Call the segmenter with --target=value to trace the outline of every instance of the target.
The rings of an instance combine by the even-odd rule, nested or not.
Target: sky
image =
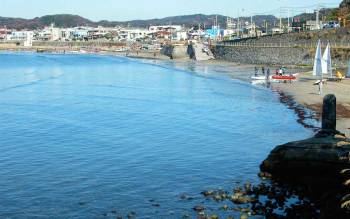
[[[144,19],[161,18],[169,16],[196,14],[200,13],[205,14],[220,14],[235,17],[239,14],[242,16],[248,16],[252,14],[267,14],[280,15],[280,6],[287,7],[291,7],[288,13],[295,14],[299,12],[312,11],[316,4],[320,4],[325,7],[335,7],[339,5],[342,0],[323,0],[319,1],[311,0],[210,0],[118,0],[0,0],[0,16],[5,17],[10,17],[31,18],[54,14],[62,14],[62,13],[79,15],[94,21],[104,20],[121,21],[125,21],[137,19]],[[286,17],[288,9],[283,9],[282,14]]]

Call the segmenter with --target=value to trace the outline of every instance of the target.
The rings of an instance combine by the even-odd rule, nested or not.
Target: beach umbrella
[[[322,78],[322,57],[321,44],[321,40],[319,40],[317,46],[315,57],[313,71],[313,76],[321,76]]]
[[[331,53],[331,49],[329,41],[328,43],[322,59],[322,72],[323,74],[327,74],[330,76],[328,77],[333,77],[332,70],[332,66]]]

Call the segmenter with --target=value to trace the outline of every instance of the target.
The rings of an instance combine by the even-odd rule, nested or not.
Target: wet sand
[[[341,82],[333,82],[329,81],[324,84],[323,89],[323,94],[321,95],[318,94],[318,86],[313,85],[318,79],[312,76],[311,72],[307,72],[299,74],[298,81],[291,84],[287,83],[276,83],[272,84],[272,88],[292,97],[296,101],[306,107],[316,112],[319,118],[321,116],[323,97],[328,94],[335,94],[337,98],[337,129],[348,136],[350,136],[350,79],[345,79]]]

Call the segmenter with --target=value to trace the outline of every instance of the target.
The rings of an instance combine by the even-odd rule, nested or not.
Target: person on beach
[[[265,75],[265,69],[266,68],[262,67],[262,74]]]
[[[270,78],[270,70],[271,69],[267,68],[266,75],[266,79],[269,80]]]
[[[255,76],[258,76],[258,69],[259,68],[255,67]]]
[[[321,80],[318,85],[319,91],[319,95],[322,95],[323,91],[323,80]]]
[[[283,76],[283,71],[282,66],[279,70],[279,75],[282,76]]]

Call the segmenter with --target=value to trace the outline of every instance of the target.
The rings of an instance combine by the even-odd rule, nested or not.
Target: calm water
[[[161,67],[123,58],[81,55],[56,55],[13,53],[0,53],[0,218],[115,218],[114,210],[124,216],[131,211],[136,211],[138,218],[179,218],[186,212],[194,215],[190,208],[201,203],[200,192],[210,188],[231,188],[236,184],[246,180],[257,181],[258,166],[275,145],[293,140],[302,139],[313,134],[296,122],[296,115],[279,102],[278,96],[270,91],[237,81],[211,71],[199,72],[177,70],[169,66]],[[195,198],[190,201],[183,201],[178,197],[182,194],[187,194]],[[154,200],[161,207],[153,207],[149,200]]]

